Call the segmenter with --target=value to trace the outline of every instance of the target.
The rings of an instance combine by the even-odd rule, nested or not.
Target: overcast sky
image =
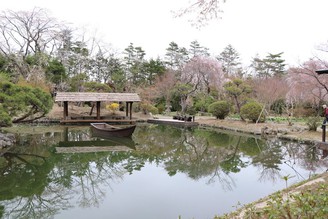
[[[328,43],[328,17],[327,13],[328,5],[328,0],[228,0],[224,5],[222,19],[213,21],[208,25],[198,30],[190,25],[185,18],[174,18],[172,12],[187,4],[189,0],[95,0],[91,1],[55,0],[4,0],[1,4],[1,10],[25,10],[29,11],[36,7],[49,9],[51,15],[59,20],[72,23],[72,26],[77,27],[87,26],[89,30],[96,31],[98,36],[104,41],[111,44],[115,48],[122,51],[131,43],[144,49],[148,57],[164,56],[170,42],[175,41],[179,46],[188,48],[192,41],[197,40],[201,45],[210,49],[211,54],[218,55],[229,43],[240,53],[243,63],[249,63],[252,57],[258,54],[263,57],[270,53],[284,52],[284,57],[288,64],[294,65],[303,62],[316,55],[323,55],[316,49],[319,44]]]

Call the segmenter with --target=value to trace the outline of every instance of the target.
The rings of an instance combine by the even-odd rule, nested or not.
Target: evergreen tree
[[[240,115],[242,120],[244,120],[244,119],[240,113],[241,107],[246,99],[247,99],[249,93],[250,94],[252,92],[252,88],[244,81],[238,78],[235,79],[224,84],[224,87],[227,93],[232,99],[235,103],[238,114]]]
[[[67,79],[67,76],[64,65],[57,59],[53,59],[49,61],[48,66],[47,66],[45,71],[47,79],[48,80],[58,85]]]
[[[182,66],[189,60],[188,56],[188,52],[184,47],[180,48],[175,42],[171,42],[166,50],[167,51],[165,55],[165,64],[166,64],[168,68],[175,70],[181,70]]]
[[[286,64],[285,65],[285,60],[281,58],[281,57],[283,53],[284,52],[280,52],[282,53],[274,54],[269,53],[264,60],[268,69],[271,74],[271,75],[280,77],[286,74],[285,68]]]
[[[0,126],[4,126],[11,125],[12,121],[14,123],[25,121],[26,122],[35,120],[40,118],[47,114],[51,109],[53,105],[53,101],[49,93],[44,91],[37,87],[33,87],[24,85],[24,86],[17,85],[5,80],[6,81],[0,81],[0,115],[2,115],[2,118],[0,118]]]
[[[262,59],[257,56],[253,59],[251,66],[254,70],[255,71],[255,75],[260,78],[268,78],[273,76],[277,76],[280,77],[286,74],[285,68],[286,64],[285,65],[285,60],[281,58],[283,52],[277,54],[273,54],[269,53],[264,59]]]
[[[191,60],[193,57],[200,56],[209,56],[210,54],[208,52],[209,49],[205,47],[200,46],[200,45],[197,40],[193,41],[192,41],[190,45],[189,54]]]
[[[75,76],[82,73],[86,73],[88,70],[90,66],[89,65],[89,51],[86,46],[86,43],[81,41],[75,41],[77,42],[72,42],[71,47],[70,49],[69,47],[68,64],[67,68],[68,66],[67,72],[69,76]]]
[[[126,82],[126,80],[122,62],[121,61],[119,58],[115,58],[114,55],[111,55],[108,60],[107,65],[107,72],[106,70],[107,75],[104,76],[104,83],[107,83],[113,90],[114,91],[118,90],[122,92]]]
[[[125,55],[124,59],[125,61],[126,78],[128,82],[129,81],[133,84],[137,84],[141,75],[141,69],[144,62],[145,51],[140,47],[134,47],[133,43],[129,43],[131,44],[126,48],[124,53]]]
[[[96,55],[96,57],[95,58],[91,60],[90,66],[91,70],[91,73],[94,79],[98,82],[106,82],[107,78],[107,72],[108,60],[104,55],[101,49],[100,49]]]
[[[260,58],[258,54],[253,58],[252,63],[250,67],[254,70],[254,75],[260,78],[266,78],[270,77],[269,72],[268,74],[268,69],[267,69],[265,64],[263,60]]]
[[[241,62],[239,54],[236,50],[237,49],[233,48],[231,44],[227,45],[217,58],[220,62],[221,62],[224,73],[230,76],[236,76],[241,74],[242,72]]]
[[[145,81],[148,85],[152,85],[154,82],[156,77],[158,76],[162,76],[164,73],[166,69],[162,61],[159,58],[155,60],[154,59],[150,59],[148,62],[144,62],[142,70],[142,72],[144,76],[143,77]]]

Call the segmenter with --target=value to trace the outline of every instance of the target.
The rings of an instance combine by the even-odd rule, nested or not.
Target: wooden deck
[[[61,125],[62,124],[66,124],[93,123],[97,123],[102,122],[112,124],[135,124],[136,122],[137,121],[133,119],[129,119],[129,117],[119,115],[111,116],[101,116],[98,118],[97,116],[81,115],[71,115],[64,119],[60,120]]]

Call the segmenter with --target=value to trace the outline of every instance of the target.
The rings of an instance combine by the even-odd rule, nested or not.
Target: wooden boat
[[[122,126],[116,126],[110,125],[106,123],[90,123],[91,125],[91,129],[94,135],[105,138],[108,137],[130,137],[133,133],[135,129],[136,125]]]

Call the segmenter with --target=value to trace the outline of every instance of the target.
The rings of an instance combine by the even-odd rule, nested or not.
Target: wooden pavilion
[[[59,122],[64,123],[83,123],[100,122],[127,123],[133,123],[132,116],[132,103],[141,101],[139,95],[136,93],[104,93],[82,92],[58,92],[55,98],[55,102],[62,102],[64,107],[63,114],[63,119]],[[91,102],[95,103],[96,109],[96,116],[69,116],[68,109],[68,102]],[[107,118],[101,116],[100,111],[100,102],[126,102],[125,113],[126,113],[125,117],[111,117]]]

